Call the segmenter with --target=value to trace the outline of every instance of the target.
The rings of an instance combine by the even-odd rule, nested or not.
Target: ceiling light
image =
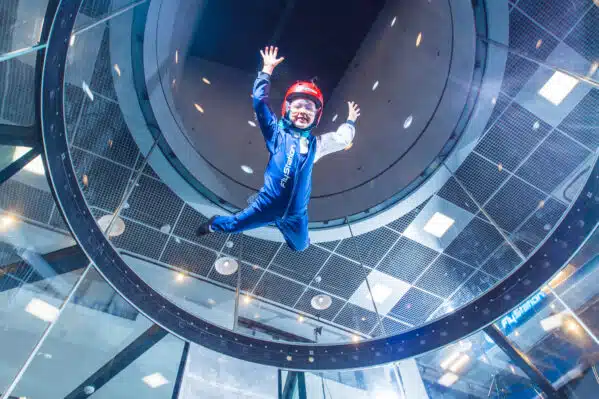
[[[166,225],[161,226],[160,231],[165,234],[169,234],[171,229],[171,226],[168,224],[164,224]]]
[[[88,175],[84,174],[82,177],[82,184],[86,187],[88,187],[89,183],[89,179]]]
[[[407,117],[403,125],[404,129],[406,129],[410,127],[413,121],[413,119],[412,115],[411,115]]]
[[[538,130],[540,127],[540,123],[539,121],[535,121],[533,125],[533,130]]]
[[[335,122],[337,120],[338,116],[338,114],[335,114],[332,119],[332,122]]]
[[[87,83],[84,80],[82,83],[82,88],[85,93],[92,102],[94,101],[94,95],[91,90]]]
[[[536,44],[536,49],[539,49],[541,46],[543,42],[543,40],[541,39],[539,39]]]
[[[243,297],[243,303],[245,304],[249,304],[251,302],[251,298],[250,297],[246,295],[246,296]]]
[[[74,46],[76,40],[76,36],[74,35],[73,34],[70,38],[70,43],[69,43],[71,47]]]
[[[352,335],[351,340],[352,338],[352,342],[356,343],[360,341],[361,340],[359,336],[357,335]]]
[[[297,320],[299,323],[303,323],[305,320],[305,318],[304,317],[300,315],[297,319]]]
[[[496,105],[497,101],[497,98],[495,97],[493,97],[491,101],[493,105]]]
[[[392,27],[394,26],[397,20],[397,17],[394,17],[390,25]]]
[[[211,83],[207,78],[203,77],[202,80],[205,84],[210,85]]]
[[[599,62],[595,61],[597,62],[593,62],[589,70],[588,75],[590,77],[591,77],[596,73],[599,68]]]
[[[259,319],[260,317],[260,316],[257,312],[254,316],[255,319]]]
[[[210,297],[207,301],[208,304],[212,306],[214,306],[216,303],[217,302],[213,299],[211,298]]]
[[[513,365],[510,365],[510,369],[513,374],[516,374],[516,370]]]
[[[119,236],[123,234],[125,230],[125,224],[123,219],[117,216],[116,219],[113,214],[108,214],[101,217],[96,221],[98,225],[104,234],[105,234],[109,237],[115,237]],[[110,231],[107,231],[109,227],[110,224]]]
[[[115,72],[116,72],[119,77],[121,76],[121,72],[120,68],[118,64],[115,64],[114,67]]]
[[[540,324],[544,331],[549,332],[561,327],[563,323],[563,314],[559,313],[546,318],[540,321]]]
[[[234,243],[233,241],[229,240],[225,242],[225,247],[229,249],[233,248],[235,244]]]
[[[204,109],[199,104],[195,103],[194,102],[194,106],[198,112],[203,113],[204,113]],[[173,84],[174,86],[174,81]]]
[[[289,355],[287,356],[286,357],[287,362],[288,361],[292,361],[292,357],[293,356]]]
[[[448,369],[456,360],[460,357],[461,353],[460,351],[455,351],[440,363],[440,367],[444,370]]]
[[[330,296],[323,294],[322,294],[314,296],[311,300],[311,305],[314,309],[319,310],[325,310],[329,308],[331,306],[332,302],[332,298]]]
[[[47,322],[53,322],[58,316],[59,312],[58,308],[42,300],[35,298],[33,298],[28,304],[25,309],[27,312],[40,319]]]
[[[466,354],[462,354],[449,369],[451,372],[455,373],[459,373],[464,367],[464,366],[468,364],[470,360],[470,357]]]
[[[241,170],[247,174],[252,174],[254,173],[253,169],[249,166],[245,165],[241,165]]]
[[[363,316],[361,319],[362,321],[366,321],[366,317]]]
[[[376,284],[372,289],[372,297],[370,294],[366,294],[368,299],[373,299],[375,303],[380,304],[384,302],[391,294],[392,293],[392,289],[382,284]]]
[[[178,64],[179,62],[179,50],[176,50],[175,55],[175,63]]]
[[[154,374],[149,375],[142,378],[143,382],[145,383],[152,388],[156,388],[166,384],[169,382],[162,374],[158,373],[154,373]]]
[[[441,238],[447,231],[455,222],[455,220],[437,211],[429,220],[424,227],[424,231],[428,232],[436,237]]]
[[[422,33],[420,32],[417,37],[416,42],[416,47],[419,47],[421,43],[422,37]]]
[[[5,215],[0,216],[0,230],[4,231],[6,230],[15,224],[16,220],[16,218],[11,215],[9,215],[5,214]]]
[[[520,335],[520,334],[517,329],[516,331],[515,329],[514,333],[515,337],[521,336]]]
[[[500,162],[498,165],[498,171],[501,172],[502,172],[503,168],[503,166]]]
[[[455,383],[459,378],[456,374],[449,372],[445,374],[438,380],[439,384],[443,386],[449,387]]]
[[[540,90],[539,94],[555,105],[559,105],[578,84],[579,80],[572,77],[561,72],[557,71],[554,74]]]
[[[173,79],[172,83],[172,87],[174,88],[176,84],[176,79]]]
[[[250,120],[249,122],[248,120],[248,124],[253,127],[256,127],[256,123]]]
[[[378,88],[379,84],[379,81],[376,81],[373,86],[372,89],[374,91]]]
[[[230,257],[221,257],[215,261],[214,265],[216,270],[219,274],[227,276],[233,274],[237,271],[239,266],[237,260]]]
[[[185,274],[184,274],[180,272],[176,274],[175,279],[178,282],[183,282],[185,279]]]
[[[569,319],[565,321],[564,325],[567,331],[577,334],[581,332],[581,327],[575,320]]]
[[[41,155],[36,157],[27,164],[24,168],[26,170],[37,175],[45,175],[45,170],[43,162]],[[15,161],[19,159],[33,149],[26,147],[16,146],[13,153],[12,161]]]

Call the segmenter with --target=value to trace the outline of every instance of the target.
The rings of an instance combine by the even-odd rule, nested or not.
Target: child
[[[357,104],[349,102],[349,115],[346,122],[339,127],[337,131],[314,137],[310,133],[318,124],[322,115],[324,99],[322,93],[315,84],[308,82],[298,82],[287,91],[282,108],[282,118],[279,122],[269,105],[270,78],[276,66],[283,62],[284,58],[278,58],[278,48],[271,46],[260,51],[264,65],[254,84],[253,93],[253,106],[270,155],[270,159],[264,177],[264,185],[251,205],[234,216],[215,216],[198,228],[197,235],[201,236],[214,232],[238,232],[259,227],[274,222],[283,235],[289,247],[295,251],[304,251],[309,245],[307,210],[311,191],[311,179],[313,163],[324,156],[342,150],[352,143],[355,133],[354,125],[361,112]]]

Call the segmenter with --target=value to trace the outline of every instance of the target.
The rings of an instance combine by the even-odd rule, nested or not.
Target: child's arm
[[[317,150],[315,158],[315,162],[319,159],[326,155],[343,150],[349,146],[352,143],[355,136],[355,123],[360,114],[360,110],[357,104],[353,102],[348,102],[349,110],[349,115],[346,122],[339,127],[336,132],[332,132],[321,135],[317,139]]]
[[[277,58],[278,49],[271,46],[260,51],[264,64],[263,68],[255,81],[253,89],[253,107],[268,149],[271,153],[274,152],[274,146],[275,134],[277,130],[277,119],[276,115],[272,110],[269,104],[270,78],[276,66],[282,62],[284,58]]]

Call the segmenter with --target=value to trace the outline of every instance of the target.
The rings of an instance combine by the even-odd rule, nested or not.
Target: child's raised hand
[[[357,120],[360,115],[360,110],[359,106],[355,102],[351,101],[348,104],[349,110],[349,114],[347,120],[353,122]]]
[[[284,61],[284,57],[278,58],[278,47],[270,46],[269,48],[268,46],[263,49],[265,50],[259,50],[262,57],[264,66],[262,71],[267,73],[272,74],[274,68]]]

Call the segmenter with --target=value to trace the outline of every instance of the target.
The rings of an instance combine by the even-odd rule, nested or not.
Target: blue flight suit
[[[306,132],[297,129],[286,119],[279,121],[269,105],[270,74],[260,72],[254,84],[253,93],[253,105],[270,157],[264,176],[264,185],[253,202],[247,208],[233,216],[220,216],[215,218],[211,225],[212,231],[232,233],[260,227],[274,222],[283,235],[289,247],[295,251],[302,251],[308,247],[310,243],[308,232],[308,204],[310,199],[313,163],[319,158],[330,153],[341,150],[352,142],[355,131],[353,123],[349,122],[342,125],[337,132],[327,133],[317,138]]]

